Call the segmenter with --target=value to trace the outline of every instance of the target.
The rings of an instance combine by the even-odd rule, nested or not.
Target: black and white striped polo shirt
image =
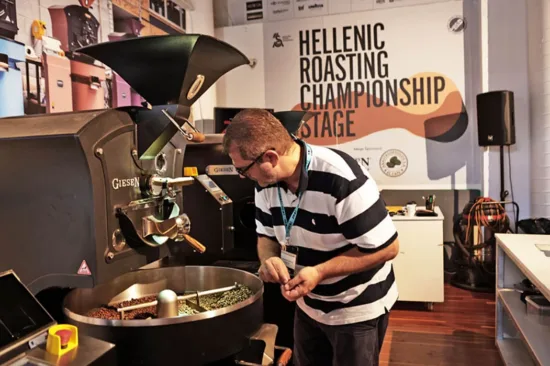
[[[280,184],[283,203],[288,218],[298,203],[297,194],[303,191],[298,213],[290,234],[290,244],[298,247],[297,264],[301,266],[313,266],[328,260],[356,246],[363,252],[374,252],[391,244],[397,237],[397,231],[381,197],[376,184],[367,171],[362,169],[356,161],[344,152],[324,147],[310,145],[312,149],[311,163],[307,172],[303,166],[296,195],[286,188],[284,184]],[[328,279],[320,283],[311,293],[297,301],[298,306],[313,319],[328,325],[336,325],[352,323],[373,319],[383,314],[397,301],[398,293],[391,261],[360,273]],[[255,196],[257,233],[261,236],[266,236],[281,244],[285,244],[285,228],[280,208],[277,184],[264,188],[257,186]],[[301,147],[304,162],[306,151],[301,140],[296,140]]]

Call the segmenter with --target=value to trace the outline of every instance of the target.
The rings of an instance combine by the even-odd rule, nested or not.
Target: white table
[[[399,301],[425,302],[431,311],[435,302],[444,302],[444,252],[443,223],[444,217],[439,207],[436,206],[435,211],[439,216],[417,216],[411,217],[394,215],[392,219],[397,229],[400,246],[400,252],[393,262],[399,294]],[[418,210],[426,207],[417,207]]]
[[[550,257],[546,257],[536,246],[536,244],[550,244],[550,236],[544,235],[516,234],[496,234],[497,242],[497,254],[496,339],[497,346],[506,365],[528,366],[533,365],[550,365],[550,326],[540,324],[535,318],[527,315],[526,306],[520,299],[520,293],[514,289],[514,285],[527,278],[537,287],[546,298],[550,300]]]

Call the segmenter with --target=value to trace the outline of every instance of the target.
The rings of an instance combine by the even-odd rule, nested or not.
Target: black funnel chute
[[[316,114],[308,111],[281,111],[273,113],[273,114],[283,125],[291,134],[297,135],[302,126],[311,118]]]
[[[178,129],[154,106],[176,105],[174,119],[180,126],[189,118],[191,105],[223,75],[236,67],[249,63],[248,57],[232,46],[211,36],[195,34],[160,36],[142,37],[98,44],[79,49],[77,52],[90,56],[111,68],[125,80],[132,88],[152,105],[159,118],[146,118],[148,126],[141,131],[138,121],[138,134],[145,134],[138,139],[144,146],[139,146],[141,158],[153,158],[175,134]]]

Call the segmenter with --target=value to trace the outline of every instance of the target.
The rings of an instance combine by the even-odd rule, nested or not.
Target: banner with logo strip
[[[338,148],[348,153],[367,169],[383,189],[478,189],[480,185],[478,155],[473,120],[469,118],[465,106],[464,32],[467,25],[462,16],[462,2],[452,2],[389,8],[360,12],[264,22],[264,49],[266,106],[277,110],[307,110],[317,113],[301,130],[301,137],[312,144]],[[296,0],[294,10],[299,9],[300,0]]]

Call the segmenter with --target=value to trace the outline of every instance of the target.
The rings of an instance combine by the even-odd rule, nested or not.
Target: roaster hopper
[[[77,51],[107,65],[124,78],[152,107],[131,107],[0,119],[0,155],[11,158],[0,160],[0,170],[7,179],[0,180],[0,191],[4,192],[0,214],[2,240],[0,270],[15,269],[22,281],[55,317],[67,317],[69,322],[78,326],[81,332],[117,344],[117,356],[127,364],[169,364],[176,358],[184,357],[186,364],[202,364],[233,356],[259,334],[273,334],[273,327],[262,326],[262,305],[263,284],[256,276],[235,269],[200,266],[194,267],[163,267],[184,262],[186,246],[200,253],[206,249],[192,237],[194,225],[208,225],[208,218],[199,213],[194,218],[185,214],[182,186],[196,184],[194,177],[182,177],[184,145],[181,139],[200,141],[203,136],[186,123],[193,103],[221,76],[232,69],[248,63],[248,59],[233,47],[212,37],[189,35],[145,37],[95,45]],[[86,316],[86,312],[104,302],[143,295],[142,289],[155,292],[164,289],[181,292],[210,290],[236,283],[248,284],[254,295],[242,303],[202,314],[198,317],[154,319],[147,323],[108,323]],[[68,295],[62,289],[72,289]]]

